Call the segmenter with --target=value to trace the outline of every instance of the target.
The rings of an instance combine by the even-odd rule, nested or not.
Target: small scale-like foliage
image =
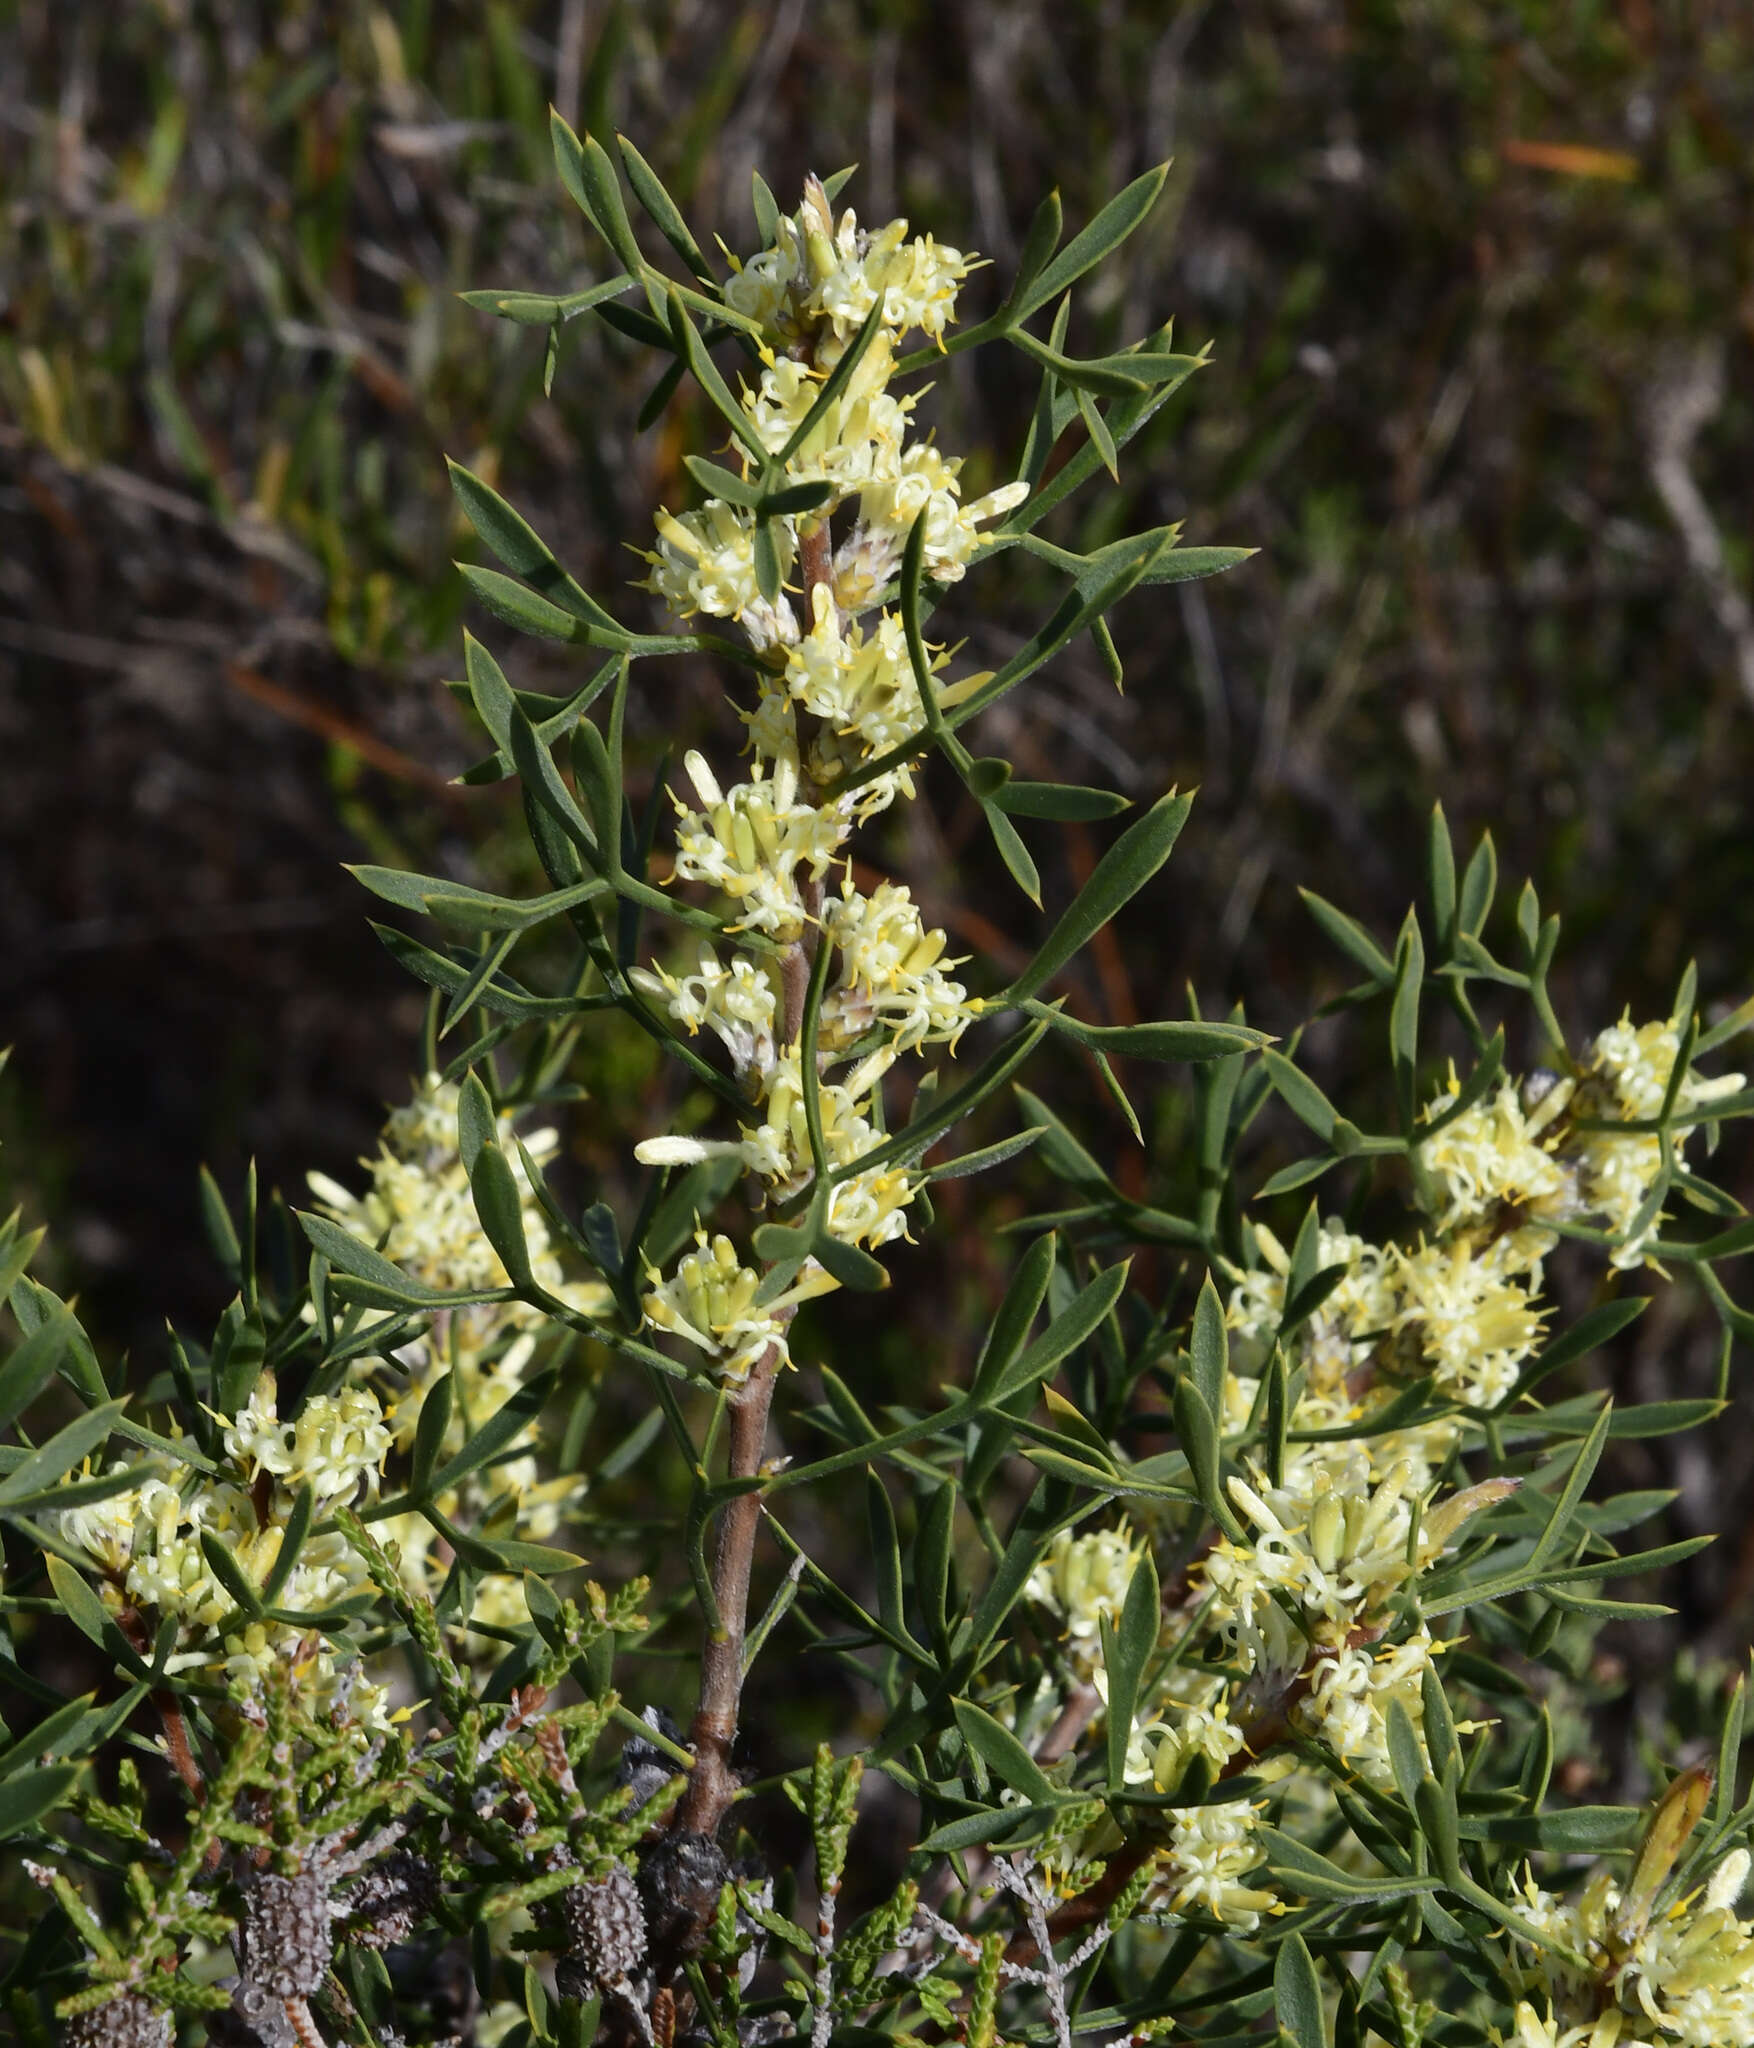
[[[0,1246],[18,1342],[0,1370],[6,1617],[22,1726],[0,1755],[0,1821],[43,1899],[5,1963],[19,2033],[77,2043],[670,2042],[1210,2042],[1577,2045],[1754,2043],[1754,1930],[1739,1914],[1754,1802],[1739,1803],[1744,1688],[1725,1694],[1711,1763],[1658,1764],[1650,1807],[1576,1804],[1555,1787],[1556,1719],[1579,1640],[1656,1608],[1613,1590],[1686,1558],[1704,1538],[1618,1547],[1667,1497],[1596,1489],[1608,1443],[1709,1424],[1754,1323],[1717,1275],[1754,1228],[1698,1162],[1754,1095],[1713,1064],[1751,1010],[1704,1024],[1689,974],[1668,1017],[1567,1040],[1547,990],[1560,928],[1527,887],[1504,922],[1489,838],[1460,865],[1437,812],[1424,895],[1391,941],[1313,897],[1312,916],[1361,978],[1338,1005],[1380,1048],[1383,1090],[1354,1116],[1244,1016],[1093,1024],[1067,1010],[1066,969],[1164,869],[1192,806],[1172,791],[1122,828],[1011,980],[959,958],[881,862],[885,818],[954,776],[1025,899],[1041,907],[1040,835],[1124,810],[1109,791],[1021,780],[975,743],[981,716],[1086,634],[1120,680],[1108,615],[1133,592],[1239,563],[1161,527],[1077,553],[1037,529],[1121,456],[1198,362],[1160,330],[1098,358],[1069,347],[1075,289],[1150,212],[1162,174],[1139,178],[1068,240],[1050,196],[989,316],[955,325],[972,257],[838,208],[844,177],[810,181],[791,214],[756,180],[759,252],[711,256],[637,152],[554,124],[559,177],[617,267],[582,290],[472,292],[471,305],[544,330],[553,377],[566,322],[589,314],[659,359],[650,414],[692,379],[719,439],[684,462],[701,502],[657,517],[645,581],[676,629],[623,626],[485,479],[453,466],[458,502],[501,568],[465,572],[488,614],[584,652],[589,674],[565,700],[525,694],[473,637],[461,686],[490,744],[471,780],[517,779],[547,891],[524,900],[372,867],[364,885],[438,930],[384,941],[432,993],[421,1080],[357,1190],[314,1176],[312,1211],[206,1202],[238,1292],[206,1347],[179,1338],[136,1412],[11,1223]],[[982,1333],[942,1328],[931,1396],[879,1411],[822,1356],[850,1295],[904,1287],[935,1182],[1024,1159],[1051,1206],[1016,1226],[1010,1284]],[[644,1033],[692,1084],[684,1127],[645,1136],[637,1207],[575,1206],[532,1110],[570,1105],[573,1049],[598,1027]],[[1114,1059],[1192,1073],[1187,1214],[1126,1193],[1035,1085],[1057,1050],[1089,1061],[1137,1125]],[[973,500],[918,415],[942,359],[982,344],[1021,352],[1041,384],[1014,476]],[[1678,1273],[1723,1322],[1717,1393],[1614,1408],[1577,1370]],[[629,696],[683,655],[736,680],[721,766],[691,752],[670,825],[628,791]],[[841,1671],[867,1702],[856,1730],[750,1784],[736,1744],[751,1663],[786,1654]],[[947,594],[1017,549],[1064,576],[1062,601],[992,672],[930,636]],[[78,1635],[95,1690],[61,1703],[20,1652],[45,1623]],[[617,1569],[640,1533],[595,1491],[639,1476],[657,1509],[651,1580]],[[813,1535],[854,1494],[868,1568],[837,1572]],[[681,1651],[695,1690],[686,1728],[659,1712],[651,1675]],[[612,1444],[596,1428],[607,1385],[638,1387],[642,1419]],[[1594,1274],[1594,1304],[1567,1319],[1549,1275],[1557,1262]],[[905,1824],[861,1806],[877,1775],[905,1799]],[[1314,1145],[1261,1177],[1289,1127]]]

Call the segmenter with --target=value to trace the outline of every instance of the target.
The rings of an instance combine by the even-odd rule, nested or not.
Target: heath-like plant
[[[649,418],[691,378],[720,446],[683,458],[700,502],[656,517],[644,580],[676,630],[624,626],[481,477],[453,468],[460,503],[502,568],[463,571],[498,620],[600,656],[570,698],[525,694],[474,638],[463,688],[493,746],[469,780],[517,778],[547,893],[519,899],[374,867],[363,883],[444,934],[384,940],[433,993],[420,1082],[356,1189],[314,1175],[312,1212],[205,1200],[238,1293],[208,1347],[180,1340],[135,1411],[10,1224],[0,1253],[19,1342],[0,1371],[0,1495],[17,1730],[0,1756],[0,1827],[23,1849],[5,1988],[20,2036],[83,2043],[562,2042],[1142,2042],[1754,2044],[1754,1930],[1739,1914],[1754,1803],[1738,1804],[1744,1689],[1724,1692],[1711,1764],[1651,1762],[1651,1810],[1554,1796],[1590,1639],[1609,1620],[1664,1611],[1604,1590],[1685,1559],[1704,1538],[1616,1550],[1669,1496],[1590,1493],[1608,1441],[1699,1427],[1724,1406],[1733,1341],[1754,1334],[1715,1268],[1754,1246],[1754,1225],[1697,1165],[1751,1093],[1702,1066],[1754,1013],[1702,1024],[1689,974],[1667,1020],[1611,1023],[1569,1046],[1547,989],[1559,928],[1525,887],[1500,954],[1490,839],[1459,870],[1437,812],[1423,900],[1388,946],[1326,902],[1310,909],[1361,976],[1339,1007],[1386,1016],[1380,1132],[1344,1115],[1283,1045],[1232,1016],[1101,1027],[1068,1014],[1062,982],[1081,951],[1164,867],[1190,806],[1172,791],[1121,830],[1016,975],[957,956],[882,862],[890,814],[951,774],[1038,911],[1035,834],[1125,810],[1108,791],[1027,780],[974,747],[982,714],[1086,634],[1119,682],[1107,615],[1131,592],[1240,561],[1157,528],[1078,554],[1038,530],[1122,452],[1198,363],[1159,333],[1095,358],[1068,352],[1072,292],[1150,210],[1162,173],[1135,181],[1064,246],[1057,199],[1043,202],[996,310],[957,326],[971,256],[838,208],[844,178],[810,179],[791,214],[756,180],[757,253],[709,257],[640,155],[554,124],[560,178],[620,269],[572,295],[485,290],[471,304],[546,332],[551,377],[565,324],[588,311],[660,360]],[[1047,1198],[982,1329],[942,1319],[928,1369],[899,1406],[833,1369],[845,1295],[905,1289],[934,1184],[1024,1156]],[[641,1137],[637,1202],[573,1204],[525,1111],[572,1102],[578,1043],[612,1013],[656,1043],[692,1085],[684,1127]],[[1132,1117],[1113,1059],[1194,1063],[1186,1153],[1151,1160],[1157,1195],[1128,1194],[1024,1076],[1070,1041]],[[929,381],[947,356],[985,343],[1022,353],[1041,380],[1015,476],[977,497],[930,429]],[[1716,1392],[1615,1410],[1577,1371],[1677,1273],[1724,1323]],[[855,1730],[751,1783],[737,1741],[750,1666],[780,1653],[844,1675],[866,1700]],[[720,664],[735,717],[637,807],[625,771],[629,703],[680,654]],[[931,636],[945,593],[1023,553],[1066,585],[1057,605],[994,672]],[[72,1629],[95,1690],[62,1700],[36,1645]],[[1554,1260],[1594,1274],[1594,1305],[1567,1322],[1547,1279]],[[693,1714],[669,1721],[651,1685],[681,1656]],[[1263,1175],[1295,1121],[1316,1149]],[[655,263],[627,211],[624,180],[666,251]],[[862,1815],[873,1772],[902,1796]]]

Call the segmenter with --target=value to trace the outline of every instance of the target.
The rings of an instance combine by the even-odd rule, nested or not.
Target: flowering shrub
[[[1390,948],[1319,899],[1314,916],[1362,976],[1341,1007],[1385,1014],[1394,1128],[1367,1131],[1243,1018],[1091,1025],[1053,993],[1077,953],[1163,868],[1190,808],[1174,791],[1123,829],[1009,983],[948,945],[862,843],[939,761],[966,788],[1024,896],[1042,895],[1026,832],[1123,810],[1105,790],[1025,781],[958,735],[1085,633],[1120,675],[1105,615],[1132,590],[1234,565],[1159,528],[1078,554],[1039,535],[1199,365],[1158,334],[1104,358],[1068,354],[1070,292],[1148,212],[1162,176],[1137,180],[1062,248],[1058,201],[1044,202],[998,310],[955,326],[972,259],[894,222],[871,233],[815,178],[788,216],[756,182],[762,249],[721,276],[641,157],[555,125],[560,176],[622,270],[570,297],[489,290],[471,303],[549,334],[588,310],[665,358],[652,411],[689,375],[721,419],[733,467],[687,456],[702,504],[658,517],[645,580],[677,630],[624,628],[480,477],[453,470],[461,505],[504,568],[464,572],[499,620],[605,657],[567,700],[524,695],[472,638],[465,687],[494,748],[472,779],[518,778],[547,893],[523,900],[371,867],[363,884],[444,930],[384,940],[432,993],[425,1075],[356,1189],[313,1175],[311,1211],[208,1208],[239,1290],[208,1347],[178,1344],[135,1414],[68,1306],[27,1276],[35,1240],[5,1239],[17,1345],[0,1371],[7,1614],[21,1729],[0,1756],[0,1816],[45,1907],[18,1934],[5,1985],[21,2035],[83,2043],[659,2042],[1144,2041],[1754,2043],[1754,1934],[1738,1915],[1754,1804],[1737,1804],[1745,1695],[1726,1696],[1712,1768],[1665,1768],[1650,1812],[1555,1794],[1555,1727],[1575,1634],[1654,1609],[1605,1590],[1691,1555],[1703,1538],[1615,1549],[1664,1499],[1591,1493],[1608,1442],[1701,1426],[1726,1396],[1612,1409],[1575,1369],[1645,1307],[1629,1276],[1695,1283],[1734,1340],[1754,1333],[1715,1272],[1754,1229],[1698,1166],[1723,1122],[1754,1107],[1740,1076],[1702,1069],[1754,1010],[1703,1026],[1689,977],[1668,1020],[1611,1025],[1572,1050],[1546,991],[1559,928],[1525,888],[1500,958],[1490,839],[1459,870],[1437,813],[1425,895]],[[943,1330],[932,1393],[878,1414],[822,1358],[850,1293],[882,1296],[932,1223],[931,1185],[1029,1154],[1055,1190],[984,1333]],[[638,1211],[574,1205],[528,1112],[565,1103],[578,1035],[614,1010],[697,1083],[711,1121],[644,1137]],[[1070,1041],[1132,1116],[1113,1058],[1190,1066],[1198,1194],[1187,1215],[1126,1195],[1021,1072]],[[975,499],[921,422],[920,373],[983,341],[1020,350],[1042,378],[1017,476]],[[686,653],[740,678],[720,762],[689,753],[667,837],[627,796],[622,735],[636,669]],[[787,1641],[864,1689],[859,1728],[755,1784],[736,1746],[746,1673]],[[993,673],[927,637],[945,591],[1020,548],[1066,578],[1064,601]],[[86,1638],[94,1691],[62,1704],[22,1654],[56,1618]],[[870,1558],[848,1581],[806,1540],[857,1473]],[[1315,1146],[1259,1183],[1254,1128],[1275,1100]],[[598,1442],[598,1394],[636,1383],[647,1413],[618,1443]],[[695,1693],[686,1727],[656,1711],[651,1675],[682,1652]],[[1561,1255],[1594,1271],[1596,1302],[1567,1320],[1547,1274]],[[636,1524],[597,1493],[635,1474],[661,1512]],[[623,177],[675,261],[651,262],[625,209]],[[871,1772],[903,1796],[905,1824],[860,1811]],[[946,1153],[977,1112],[998,1135]],[[786,1800],[812,1847],[800,1878]],[[1524,1040],[1553,1064],[1511,1071]]]

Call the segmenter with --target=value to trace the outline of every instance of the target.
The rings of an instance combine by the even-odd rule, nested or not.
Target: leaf
[[[1306,1944],[1299,1933],[1292,1932],[1279,1944],[1273,1970],[1274,2007],[1280,2031],[1299,2048],[1326,2048],[1327,2038],[1320,1981]]]
[[[956,1724],[968,1746],[1004,1784],[1037,1804],[1050,1804],[1061,1798],[1060,1792],[1014,1735],[981,1707],[959,1697],[952,1702]]]
[[[1630,1847],[1642,1817],[1639,1808],[1623,1806],[1579,1806],[1551,1812],[1459,1817],[1459,1833],[1463,1840],[1485,1840],[1521,1850],[1576,1855],[1601,1855]]]
[[[475,1072],[471,1071],[465,1078],[459,1091],[458,1106],[458,1137],[459,1153],[466,1175],[472,1174],[482,1145],[493,1140],[497,1129],[497,1117],[485,1086]]]
[[[1019,294],[1015,289],[1007,306],[1008,324],[1018,324],[1059,294],[1119,246],[1143,221],[1162,189],[1169,168],[1165,163],[1141,175],[1103,206],[1082,231],[1042,269],[1031,285]]]
[[[813,1240],[811,1253],[840,1285],[854,1291],[869,1292],[883,1291],[891,1284],[887,1269],[873,1255],[859,1247],[834,1237],[825,1228]]]
[[[1037,1126],[928,1169],[927,1180],[936,1181],[968,1177],[1005,1162],[1033,1146],[1043,1136],[1045,1127]]]
[[[660,232],[697,278],[710,285],[714,282],[712,271],[676,204],[646,160],[624,134],[617,132],[615,141],[630,187]]]
[[[1307,910],[1326,936],[1380,985],[1387,986],[1395,979],[1394,965],[1362,925],[1310,890],[1300,888],[1298,892]]]
[[[1497,880],[1495,847],[1490,832],[1485,832],[1470,859],[1462,877],[1458,906],[1457,927],[1459,932],[1477,937],[1484,925],[1496,893]]]
[[[1287,1057],[1271,1050],[1264,1050],[1261,1055],[1262,1065],[1274,1088],[1294,1114],[1323,1141],[1332,1143],[1339,1115],[1318,1086]]]
[[[967,1080],[934,1102],[932,1107],[881,1144],[863,1152],[829,1175],[832,1184],[898,1161],[912,1163],[924,1155],[941,1136],[993,1094],[1025,1060],[1039,1042],[1048,1026],[1039,1022],[1005,1040]]]
[[[1257,1199],[1263,1199],[1300,1188],[1323,1176],[1340,1162],[1337,1156],[1314,1157],[1299,1161],[1279,1170],[1266,1181],[1257,1192]]]
[[[668,288],[669,327],[679,351],[683,354],[697,383],[733,432],[757,462],[766,465],[769,451],[714,363],[674,284]]]
[[[898,1637],[909,1638],[904,1616],[903,1567],[893,1505],[877,1471],[868,1468],[866,1475],[867,1518],[876,1586],[879,1616],[885,1628]]]
[[[1456,872],[1453,847],[1442,806],[1440,802],[1433,805],[1428,824],[1427,879],[1433,910],[1433,929],[1439,952],[1447,952],[1453,942],[1457,915]]]
[[[305,1212],[293,1212],[311,1245],[338,1271],[373,1283],[376,1287],[414,1306],[439,1306],[448,1303],[453,1296],[412,1277],[361,1240],[328,1219]]]
[[[108,1653],[136,1678],[151,1679],[151,1672],[130,1645],[83,1573],[51,1550],[44,1555],[44,1563],[56,1600],[63,1614],[93,1642]]]
[[[469,1475],[485,1466],[539,1415],[555,1385],[557,1374],[551,1369],[524,1383],[471,1435],[465,1445],[429,1478],[430,1495],[437,1497],[450,1491]]]
[[[1263,1825],[1256,1828],[1256,1837],[1265,1851],[1272,1874],[1284,1888],[1303,1897],[1333,1903],[1395,1899],[1431,1892],[1439,1888],[1433,1877],[1397,1877],[1378,1873],[1354,1875],[1280,1830]]]
[[[521,1194],[508,1161],[496,1143],[482,1142],[469,1183],[482,1230],[505,1267],[513,1286],[528,1295],[538,1292],[525,1239]]]
[[[454,1391],[453,1374],[448,1371],[429,1387],[420,1407],[407,1486],[408,1495],[419,1502],[432,1496],[431,1480],[453,1413]]]
[[[53,1484],[107,1440],[127,1402],[116,1399],[92,1409],[74,1419],[15,1466],[0,1486],[0,1507],[13,1507]]]
[[[1527,1570],[1537,1570],[1553,1555],[1592,1476],[1608,1437],[1613,1405],[1610,1401],[1604,1405],[1598,1421],[1576,1453],[1562,1489],[1528,1559]]]
[[[1192,798],[1171,790],[1111,846],[1036,955],[1007,992],[1007,999],[1016,1003],[1033,994],[1062,969],[1166,863],[1191,808]]]
[[[435,877],[361,864],[347,869],[361,884],[383,899],[450,924],[474,931],[523,931],[578,905],[609,893],[609,885],[598,877],[537,897],[517,899],[500,897]]]
[[[1092,787],[1009,780],[987,800],[994,807],[1010,815],[1064,822],[1096,822],[1130,807],[1130,800],[1116,793]]]
[[[1059,192],[1055,189],[1050,191],[1037,206],[1022,244],[1009,293],[996,318],[1000,323],[1009,324],[1022,316],[1017,309],[1057,247],[1064,226]]]
[[[1190,1372],[1193,1383],[1211,1414],[1216,1418],[1225,1412],[1224,1387],[1228,1369],[1228,1347],[1223,1306],[1209,1272],[1202,1285],[1195,1309],[1190,1340]]]
[[[1009,873],[1029,900],[1039,909],[1041,905],[1041,889],[1039,871],[1023,840],[1001,807],[983,801],[981,808],[999,853]]]
[[[504,566],[537,591],[540,596],[577,619],[623,641],[628,637],[612,617],[562,568],[551,551],[528,524],[498,493],[461,464],[448,460],[452,487],[477,533]]]
[[[1058,1032],[1103,1054],[1163,1061],[1204,1061],[1254,1049],[1265,1043],[1268,1035],[1247,1026],[1174,1020],[1121,1026],[1093,1026],[1066,1015],[1061,1009],[1031,1000],[1023,1005],[1025,1012]]]
[[[204,1529],[200,1531],[200,1545],[209,1568],[236,1608],[252,1619],[263,1615],[264,1605],[259,1589],[249,1578],[232,1552],[216,1532]]]
[[[630,289],[637,280],[624,273],[573,294],[556,296],[517,291],[501,291],[490,288],[459,292],[458,298],[470,307],[523,325],[550,326],[575,318]]]
[[[28,1827],[61,1804],[78,1778],[80,1766],[73,1764],[58,1764],[19,1773],[0,1783],[0,1837],[10,1836]]]
[[[1018,1806],[1008,1806],[970,1814],[935,1829],[919,1845],[921,1851],[948,1855],[967,1848],[993,1843],[1019,1843],[1032,1839],[1055,1821],[1067,1802],[1059,1796],[1053,1802]],[[856,2038],[857,2029],[837,2028],[835,2039]],[[877,2048],[874,2041],[867,2048]]]
[[[1056,1264],[1057,1241],[1051,1233],[1036,1238],[1023,1255],[990,1326],[971,1389],[971,1399],[989,1401],[1021,1349],[1048,1290]]]
[[[84,1732],[81,1724],[89,1717],[95,1722],[103,1715],[90,1713],[97,1695],[93,1692],[68,1702],[48,1715],[25,1734],[0,1751],[0,1777],[12,1777],[25,1767],[43,1758],[53,1756],[62,1744],[71,1749],[79,1745],[66,1739]]]
[[[1059,1363],[1093,1334],[1112,1310],[1125,1287],[1130,1262],[1124,1262],[1097,1275],[1080,1290],[1062,1312],[1051,1320],[1044,1331],[993,1381],[988,1398],[994,1402],[1003,1401],[1046,1377]]]
[[[1424,950],[1417,917],[1409,910],[1397,948],[1396,979],[1390,1012],[1390,1043],[1403,1129],[1411,1134],[1417,1123],[1417,1072],[1419,1011],[1424,979]]]
[[[1394,1781],[1402,1799],[1410,1810],[1415,1807],[1419,1784],[1428,1775],[1424,1751],[1408,1710],[1401,1699],[1390,1696],[1385,1717],[1386,1740]]]
[[[816,393],[808,410],[773,461],[776,468],[782,469],[797,456],[846,390],[860,363],[881,329],[884,310],[884,297],[880,292],[861,325]]]
[[[1103,1660],[1109,1681],[1105,1711],[1108,1781],[1111,1788],[1120,1788],[1126,1781],[1126,1761],[1146,1664],[1155,1649],[1162,1626],[1159,1583],[1154,1561],[1148,1547],[1134,1570],[1127,1589],[1118,1626],[1111,1630],[1106,1614],[1101,1617]]]
[[[1105,468],[1114,482],[1119,483],[1118,458],[1113,437],[1108,428],[1098,405],[1089,390],[1080,385],[1075,390],[1077,410],[1089,436],[1091,444],[1098,452]]]
[[[69,1347],[74,1320],[72,1312],[62,1306],[21,1342],[0,1368],[0,1428],[6,1427],[34,1401],[56,1372]]]
[[[1187,1460],[1194,1488],[1206,1509],[1234,1541],[1242,1534],[1222,1488],[1220,1436],[1217,1420],[1204,1401],[1190,1375],[1183,1374],[1175,1384],[1172,1396],[1172,1414],[1180,1447]]]

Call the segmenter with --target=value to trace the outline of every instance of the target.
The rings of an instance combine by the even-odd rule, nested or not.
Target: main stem
[[[702,1652],[698,1702],[689,1737],[695,1760],[675,1824],[685,1832],[714,1835],[738,1789],[730,1761],[738,1724],[754,1545],[762,1514],[760,1495],[752,1491],[729,1500],[719,1517],[712,1572],[718,1626],[707,1633]],[[779,1346],[769,1344],[728,1404],[726,1478],[745,1479],[758,1477],[765,1457],[768,1420],[780,1359]],[[788,948],[781,967],[785,1043],[799,1045],[820,909],[820,884],[804,883],[807,917],[801,937]],[[812,591],[832,577],[832,541],[826,519],[799,539],[806,619],[812,616]]]

